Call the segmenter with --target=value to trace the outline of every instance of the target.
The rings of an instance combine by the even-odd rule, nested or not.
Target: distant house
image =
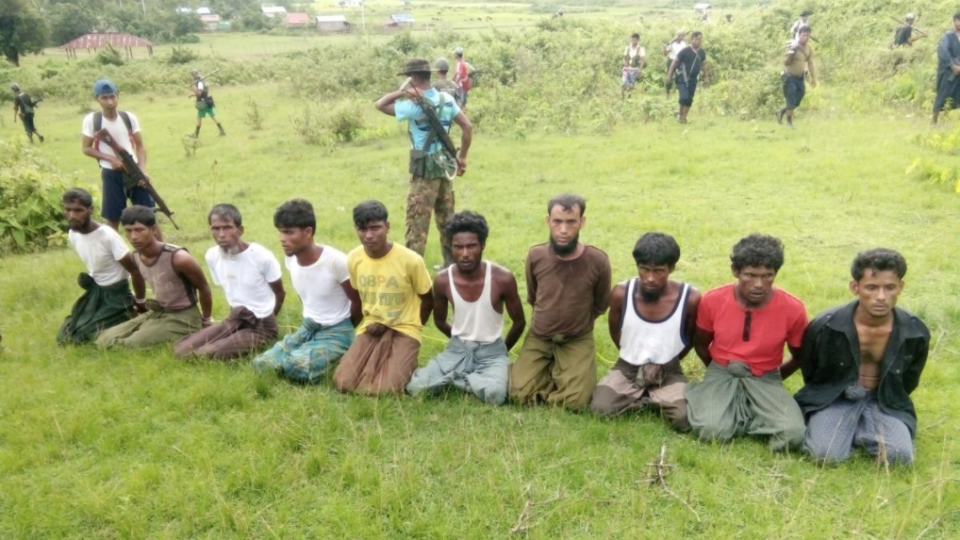
[[[212,14],[211,10],[207,7],[201,7],[196,9],[195,13],[198,15],[210,15]]]
[[[200,17],[201,22],[205,30],[210,31],[215,31],[219,30],[221,20],[219,14],[201,14]]]
[[[413,26],[414,22],[413,15],[408,13],[402,13],[398,14],[394,14],[390,15],[390,18],[386,25],[388,27],[392,27],[397,28]]]
[[[193,8],[187,7],[179,7],[176,9],[176,13],[179,14],[183,15],[188,14],[193,14],[194,12]]]
[[[289,28],[302,28],[310,26],[311,22],[309,14],[300,12],[287,13],[282,26]]]
[[[350,31],[350,24],[344,15],[317,15],[315,18],[317,32],[324,33],[341,33]]]
[[[287,13],[286,10],[283,6],[262,6],[261,10],[263,15],[271,18],[278,17],[284,17],[285,19]]]

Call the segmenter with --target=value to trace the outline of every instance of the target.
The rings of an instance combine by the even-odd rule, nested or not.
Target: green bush
[[[109,43],[106,48],[97,53],[97,61],[102,65],[108,65],[121,66],[125,63],[123,58],[119,51],[111,45]]]
[[[23,140],[9,143],[0,141],[0,255],[37,251],[50,247],[64,245],[66,241],[63,225],[61,198],[64,191],[70,187],[72,179],[66,177],[35,149]]]
[[[191,49],[177,45],[172,48],[170,56],[166,60],[167,63],[171,65],[181,65],[191,63],[195,61],[199,58],[199,55]]]

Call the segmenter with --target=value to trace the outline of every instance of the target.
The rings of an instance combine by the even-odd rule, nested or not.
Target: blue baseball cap
[[[105,78],[101,78],[94,83],[93,90],[95,96],[98,96],[110,94],[117,94],[118,90],[116,84],[112,81]]]

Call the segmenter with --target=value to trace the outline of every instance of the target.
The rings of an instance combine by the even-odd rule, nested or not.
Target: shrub
[[[167,63],[173,65],[181,65],[191,63],[198,59],[199,55],[191,49],[178,45],[172,48],[170,56],[166,60]]]
[[[109,43],[106,48],[97,53],[97,61],[102,65],[107,65],[122,66],[125,62],[120,52]]]
[[[66,241],[63,225],[61,198],[63,192],[73,184],[73,179],[66,177],[35,149],[24,140],[11,143],[0,142],[0,255],[37,251],[53,246],[65,245]]]

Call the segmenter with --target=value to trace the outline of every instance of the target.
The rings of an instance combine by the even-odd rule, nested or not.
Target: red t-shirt
[[[732,360],[742,361],[749,366],[753,375],[759,376],[779,368],[783,362],[784,343],[796,348],[800,346],[807,321],[806,309],[801,301],[783,290],[775,288],[771,299],[763,308],[747,310],[737,302],[733,283],[713,289],[704,295],[699,306],[696,325],[700,330],[713,333],[713,340],[709,347],[709,351],[714,361],[725,367]],[[750,314],[749,335],[745,334],[745,326],[748,310]]]
[[[458,77],[459,84],[464,92],[468,92],[471,88],[471,79],[470,81],[468,66],[466,61],[461,59],[458,63],[457,69]]]

